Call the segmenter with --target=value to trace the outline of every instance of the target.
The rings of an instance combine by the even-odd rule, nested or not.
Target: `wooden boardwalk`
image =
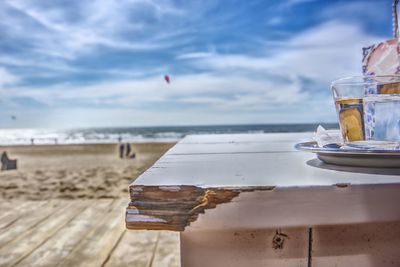
[[[129,266],[145,267],[166,266],[180,266],[179,237],[178,233],[155,231],[129,231],[125,229],[124,217],[128,199],[89,200],[61,200],[39,201],[22,201],[0,202],[0,266]]]

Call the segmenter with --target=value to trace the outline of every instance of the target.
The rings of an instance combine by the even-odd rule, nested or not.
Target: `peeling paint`
[[[139,192],[143,191],[143,187],[137,186],[130,186],[130,191],[133,192]]]
[[[139,214],[138,208],[137,210],[135,207],[129,207],[126,209],[126,213],[129,214]]]
[[[168,191],[177,192],[181,190],[181,187],[177,186],[159,186],[159,189],[164,191]]]
[[[131,202],[127,210],[126,225],[128,229],[170,230],[173,231],[183,231],[185,227],[196,221],[199,215],[203,213],[208,209],[214,209],[218,205],[231,202],[235,198],[239,196],[241,192],[266,191],[274,190],[275,186],[238,188],[204,188],[193,186],[151,186],[141,187],[141,190],[136,190],[133,184],[130,191],[131,193]],[[136,212],[129,212],[132,208]]]
[[[168,222],[164,220],[156,217],[143,215],[137,215],[127,214],[127,220],[129,220],[131,222],[136,222],[147,223],[145,222],[154,223],[164,223]]]

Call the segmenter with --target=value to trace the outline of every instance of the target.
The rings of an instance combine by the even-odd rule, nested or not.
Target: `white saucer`
[[[339,145],[333,144],[327,145],[323,147],[319,147],[315,141],[299,143],[294,146],[298,150],[311,152],[316,153],[318,158],[324,162],[330,164],[350,166],[363,167],[395,168],[400,168],[400,150],[371,150],[349,149],[341,149]]]

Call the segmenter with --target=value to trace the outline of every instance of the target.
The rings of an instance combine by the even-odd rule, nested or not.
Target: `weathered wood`
[[[230,210],[224,213],[228,218],[235,218],[241,213],[240,219],[226,227],[260,227],[259,222],[265,223],[263,227],[273,228],[278,225],[286,227],[329,224],[332,218],[338,223],[360,223],[387,220],[400,220],[400,213],[394,203],[398,203],[400,196],[396,195],[396,186],[400,186],[400,169],[383,169],[343,167],[323,164],[311,153],[295,151],[293,147],[295,143],[312,137],[311,133],[301,134],[211,135],[201,136],[189,136],[181,141],[134,182],[130,186],[131,202],[127,210],[126,223],[128,229],[146,229],[183,231],[187,226],[201,218],[211,218],[214,224],[207,219],[203,225],[209,230],[216,229],[223,223],[224,217],[216,215],[208,216],[206,214],[222,214],[220,210]],[[335,212],[328,216],[322,212],[326,203],[334,203]],[[297,202],[292,206],[294,197],[302,201]],[[342,199],[349,199],[352,203],[343,203]],[[366,208],[371,216],[364,215]],[[314,201],[317,194],[319,201]],[[374,200],[379,196],[380,202]],[[278,201],[278,205],[270,201]],[[281,211],[281,207],[288,207]]]
[[[159,237],[160,233],[155,231],[125,231],[124,234],[115,250],[111,254],[104,267],[124,267],[128,265],[138,267],[152,267],[152,262],[156,252],[157,241]]]
[[[293,142],[300,140],[309,140],[314,134],[306,131],[305,133],[255,133],[247,134],[249,133],[237,134],[213,134],[191,135],[187,135],[184,139],[179,141],[179,145],[194,144],[223,144],[258,143],[263,143],[270,144],[278,142],[288,143]]]
[[[59,231],[62,227],[68,223],[76,216],[80,213],[87,207],[88,203],[80,201],[78,204],[71,207],[66,206],[57,209],[46,219],[15,238],[0,249],[0,266],[11,266],[15,265],[21,261],[49,239],[52,236]]]
[[[43,202],[29,202],[28,209],[22,212],[17,211],[11,216],[6,218],[10,220],[6,226],[0,230],[0,249],[15,239],[20,237],[29,231],[33,229],[49,219],[57,211],[67,209],[71,202],[66,202],[55,200],[57,201],[51,201],[44,205]]]
[[[313,229],[312,256],[312,266],[335,266],[339,267],[356,266],[370,266],[389,267],[400,266],[400,222],[373,224],[350,225],[317,227]]]
[[[400,210],[397,205],[400,201],[400,185],[371,185],[369,186],[356,186],[312,188],[278,188],[268,191],[243,192],[231,202],[219,205],[214,209],[206,210],[205,214],[201,214],[195,222],[191,223],[190,227],[203,230],[213,231],[221,229],[227,230],[234,229],[266,229],[328,225],[358,224],[376,222],[400,221]]]
[[[6,200],[0,200],[0,219],[10,214],[15,212],[15,210],[19,210],[24,209],[27,205],[28,207],[29,203],[25,201],[16,200],[12,201]]]
[[[174,155],[166,154],[142,175],[130,185],[132,186],[179,186],[184,185],[205,188],[219,187],[219,188],[268,186],[287,187],[331,186],[338,183],[346,183],[354,185],[383,184],[400,183],[400,168],[393,169],[349,167],[325,164],[319,161],[313,153],[296,151],[291,152],[269,151],[260,153],[238,153],[186,154]]]
[[[61,213],[76,213],[77,209],[82,206],[82,201],[55,200],[49,201],[32,201],[9,203],[0,203],[0,216],[0,220],[11,215],[20,218],[6,229],[0,230],[0,240],[6,241],[5,248],[15,243],[15,253],[12,246],[8,251],[19,259],[14,266],[56,266],[62,262],[66,266],[75,266],[76,259],[71,260],[71,254],[77,255],[74,251],[77,246],[81,248],[86,245],[90,246],[89,250],[99,253],[88,258],[81,257],[86,263],[92,259],[100,266],[127,266],[150,267],[152,263],[164,258],[169,262],[179,261],[179,241],[174,238],[164,239],[158,231],[126,231],[123,226],[123,216],[127,201],[123,198],[121,206],[112,200],[88,200],[83,202],[88,207],[67,222],[53,234],[52,229],[43,232],[43,225],[61,225],[57,223],[49,223],[53,220],[60,222],[59,217]],[[119,213],[120,229],[123,234],[121,238],[115,242],[107,234],[104,239],[100,236],[97,241],[93,240],[94,231],[104,225],[108,226],[113,217],[110,212],[118,205]],[[7,260],[3,258],[5,251],[0,249],[0,266],[11,266],[15,261],[11,259]],[[95,261],[98,255],[104,262]],[[36,246],[31,243],[35,240],[43,242],[35,242]],[[155,244],[163,244],[162,249]],[[157,243],[158,235],[162,238]],[[159,258],[156,253],[162,253]],[[22,245],[29,243],[32,245]],[[25,255],[21,257],[17,255]],[[90,261],[87,265],[91,265]],[[20,212],[25,209],[25,212]]]
[[[103,215],[97,226],[93,228],[91,232],[78,244],[74,248],[60,263],[59,266],[83,266],[87,267],[94,266],[101,266],[106,262],[110,255],[110,253],[122,236],[125,230],[123,224],[124,208],[126,208],[126,199],[117,199],[109,209]]]
[[[294,228],[292,229],[261,229],[252,231],[246,230],[240,230],[232,231],[228,230],[212,231],[200,231],[188,229],[181,233],[181,245],[182,267],[216,267],[220,266],[239,267],[245,266],[260,267],[273,267],[277,266],[290,267],[306,267],[308,260],[308,228]]]
[[[187,136],[186,138],[179,142],[179,144],[173,147],[168,151],[168,155],[179,155],[202,154],[221,154],[248,153],[279,152],[295,152],[293,143],[301,141],[310,141],[310,133],[301,134],[297,133],[290,133],[283,136],[280,132],[279,134],[238,134],[198,135]]]
[[[128,229],[142,229],[144,228],[154,230],[164,230],[181,231],[192,222],[196,220],[198,216],[206,210],[215,208],[219,204],[228,202],[239,195],[240,192],[246,192],[254,190],[250,188],[236,189],[212,188],[208,189],[199,188],[194,186],[166,187],[145,186],[147,187],[131,187],[131,192],[132,200],[127,209],[126,220],[126,225]],[[260,187],[256,190],[272,190],[269,187],[263,188]]]
[[[17,202],[16,204],[12,205],[7,204],[7,208],[3,208],[3,204],[1,205],[0,224],[0,232],[4,229],[10,226],[15,223],[20,219],[25,216],[26,213],[32,212],[32,210],[35,210],[43,206],[46,203],[43,201],[38,201],[36,202]]]
[[[90,232],[100,223],[112,204],[112,200],[98,200],[90,202],[90,205],[83,212],[79,214],[59,231],[38,248],[20,262],[17,266],[55,266],[66,257],[67,257],[76,246],[85,239]],[[78,204],[77,200],[74,204]]]
[[[180,267],[180,253],[179,238],[179,234],[174,232],[162,231],[160,233],[156,248],[154,255],[153,261],[151,267]]]
[[[390,221],[400,220],[400,211],[397,205],[400,201],[400,185],[376,185],[374,186],[338,186],[334,189],[328,188],[304,188],[300,189],[284,188],[258,190],[242,189],[225,189],[226,194],[221,194],[221,190],[210,189],[204,195],[193,193],[201,190],[196,189],[182,193],[180,199],[178,190],[174,195],[169,192],[169,196],[161,195],[164,189],[151,190],[153,187],[144,187],[137,198],[127,210],[126,222],[128,228],[163,229],[181,231],[189,225],[205,230],[230,229],[238,229],[243,228],[250,229],[320,225],[343,224]],[[231,202],[225,195],[233,196]],[[147,189],[152,191],[147,196]],[[159,191],[159,195],[154,193]],[[130,214],[131,210],[135,213]]]

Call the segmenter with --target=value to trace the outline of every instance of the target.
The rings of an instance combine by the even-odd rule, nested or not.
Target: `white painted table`
[[[325,164],[316,159],[314,154],[293,150],[294,143],[311,140],[312,133],[292,134],[262,134],[206,135],[189,136],[182,140],[133,183],[130,185],[131,201],[127,209],[126,224],[128,229],[169,230],[181,232],[181,244],[182,266],[339,266],[400,266],[400,169],[351,168]]]

